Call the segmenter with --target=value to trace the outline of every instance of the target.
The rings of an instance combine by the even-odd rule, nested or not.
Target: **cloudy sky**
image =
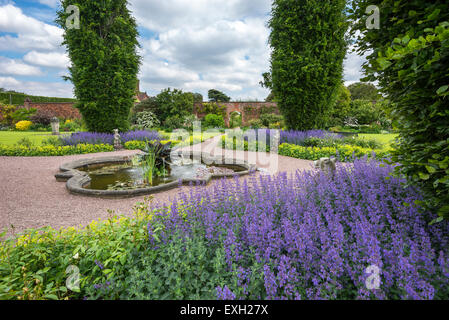
[[[141,54],[143,61],[140,71],[141,89],[151,95],[157,94],[162,88],[173,87],[189,91],[202,93],[206,98],[208,89],[215,88],[223,91],[236,100],[264,100],[268,93],[266,89],[260,88],[261,74],[269,70],[269,57],[270,53],[268,42],[269,31],[266,27],[272,0],[130,0],[130,8],[137,20],[140,34]],[[59,0],[0,0],[0,87],[37,95],[68,97],[73,97],[72,84],[62,80],[62,76],[67,74],[67,67],[70,62],[61,44],[63,31],[55,25],[54,21]],[[361,58],[351,53],[345,63],[345,79],[347,84],[357,81],[360,77]]]

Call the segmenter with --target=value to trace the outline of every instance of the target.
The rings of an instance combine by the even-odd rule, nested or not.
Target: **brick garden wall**
[[[30,108],[34,108],[38,110],[47,110],[55,114],[53,115],[59,117],[66,119],[81,119],[81,115],[78,109],[75,108],[73,102],[53,103],[34,103],[30,101],[25,101],[24,107],[28,109]]]
[[[241,113],[242,117],[242,124],[243,126],[247,125],[250,120],[257,119],[259,118],[261,110],[265,108],[270,108],[272,113],[279,114],[279,110],[275,102],[219,102],[217,105],[226,107],[225,115],[224,119],[227,126],[229,126],[230,117],[231,113],[236,112]],[[195,114],[200,118],[204,117],[207,114],[201,113],[201,108],[203,103],[195,103],[194,110]]]

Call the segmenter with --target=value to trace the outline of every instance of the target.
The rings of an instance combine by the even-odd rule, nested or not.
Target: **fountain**
[[[256,170],[255,166],[244,161],[224,159],[223,157],[213,157],[205,153],[179,150],[172,150],[169,145],[163,145],[157,142],[151,145],[147,143],[146,148],[139,154],[135,156],[119,156],[85,159],[63,164],[60,168],[60,172],[54,176],[59,181],[64,181],[69,192],[87,196],[107,198],[125,198],[151,194],[177,187],[184,184],[206,184],[213,179],[245,175]],[[155,157],[154,162],[148,160],[152,153]]]

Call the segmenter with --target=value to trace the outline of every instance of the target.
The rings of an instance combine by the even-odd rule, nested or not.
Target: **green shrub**
[[[284,116],[271,113],[264,113],[260,115],[260,119],[264,127],[269,127],[274,124],[279,124],[283,122],[283,117]]]
[[[144,141],[129,141],[124,144],[124,148],[128,150],[144,150],[146,145],[146,142]],[[181,142],[179,141],[175,141],[165,140],[161,140],[163,141],[159,141],[163,144],[170,142],[172,147],[173,147],[179,144]]]
[[[63,299],[69,297],[81,300],[86,294],[86,289],[106,279],[124,271],[133,252],[145,249],[148,245],[148,238],[147,225],[152,215],[148,210],[148,201],[138,203],[134,209],[135,218],[112,216],[107,221],[95,221],[84,228],[78,229],[73,227],[56,230],[49,227],[37,230],[31,230],[12,239],[0,242],[0,300],[9,299]],[[72,292],[66,286],[66,281],[69,275],[65,270],[72,265],[77,267],[81,276],[80,283],[80,291]]]
[[[208,114],[204,119],[204,126],[208,127],[209,128],[221,128],[225,126],[225,124],[222,116],[214,114]]]
[[[218,104],[219,103],[213,102],[205,102],[197,109],[198,113],[205,114],[213,114],[220,115],[224,117],[226,114],[226,107]]]
[[[449,60],[449,7],[446,1],[427,1],[423,0],[411,1],[383,0],[379,5],[381,15],[380,30],[367,29],[365,8],[372,3],[367,0],[355,0],[351,16],[354,22],[352,32],[355,36],[359,54],[367,54],[367,62],[364,69],[368,80],[377,82],[391,102],[389,113],[400,135],[398,145],[393,154],[392,160],[401,164],[397,168],[397,173],[408,177],[410,183],[417,185],[425,191],[427,206],[440,212],[440,216],[449,218],[449,113],[448,108],[449,86],[448,70]]]
[[[13,115],[17,108],[17,107],[12,105],[2,104],[0,101],[0,113],[2,120],[3,123],[9,126],[12,126],[14,121],[13,120]]]
[[[87,290],[87,294],[90,299],[114,299],[163,300],[167,299],[184,300],[216,300],[216,293],[215,286],[230,275],[227,269],[224,250],[209,250],[210,244],[204,239],[184,239],[178,236],[167,246],[162,245],[160,249],[134,255],[127,261],[126,270],[126,275],[121,275],[109,278],[107,286],[103,285]]]
[[[136,118],[136,123],[139,128],[144,129],[150,129],[155,128],[160,126],[160,122],[157,118],[153,111],[146,110],[141,112],[137,113]]]
[[[23,145],[15,146],[0,145],[0,156],[23,156],[27,157],[38,156],[60,156],[80,154],[85,154],[103,152],[107,152],[114,151],[114,147],[110,145],[102,144],[93,145],[85,144],[79,144],[75,146],[57,146],[49,145],[28,147]]]
[[[376,108],[376,104],[371,101],[365,100],[355,100],[351,102],[351,106],[349,114],[349,117],[353,117],[353,118],[357,119],[359,125],[368,125],[380,119],[380,111]]]
[[[384,159],[389,155],[385,151],[362,148],[357,146],[343,145],[335,147],[307,147],[284,143],[279,146],[279,154],[281,155],[307,160],[318,160],[323,157],[337,157],[339,161],[350,162],[354,160],[354,158],[361,158],[365,156],[372,157],[374,153],[377,159]]]
[[[166,119],[164,123],[164,127],[168,130],[173,131],[171,130],[182,129],[184,126],[184,117],[179,115],[174,115],[176,116],[172,116]]]
[[[20,121],[29,121],[31,118],[37,111],[35,108],[25,109],[27,108],[18,108],[12,115],[12,119],[14,123],[16,123]]]
[[[264,125],[263,124],[261,120],[259,119],[253,119],[249,121],[248,120],[248,125],[253,129],[258,129],[263,128]]]
[[[50,137],[42,141],[42,145],[44,146],[48,145],[52,146],[57,147],[63,146],[63,141],[58,137]]]
[[[172,129],[182,128],[184,118],[192,113],[194,105],[194,101],[193,94],[188,92],[183,92],[182,90],[167,88],[169,89],[162,90],[155,98],[155,103],[157,106],[157,108],[152,110],[156,115],[159,121],[160,121],[165,125]]]
[[[34,144],[28,137],[24,137],[22,138],[18,141],[16,145],[19,146],[23,146],[29,148],[33,147],[34,145]]]
[[[252,151],[263,152],[270,152],[270,145],[266,144],[265,148],[263,148],[259,145],[258,141],[245,141],[244,139],[242,144],[242,140],[237,137],[229,138],[231,137],[222,136],[222,142],[221,144],[223,149],[236,150]]]

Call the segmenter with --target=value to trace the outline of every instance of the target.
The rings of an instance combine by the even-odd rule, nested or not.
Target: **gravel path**
[[[57,182],[54,176],[58,171],[61,164],[75,160],[92,157],[101,157],[115,155],[134,155],[138,151],[117,151],[119,152],[57,157],[0,157],[0,230],[14,226],[14,232],[19,232],[29,228],[37,228],[45,226],[59,227],[85,225],[93,220],[109,218],[108,208],[118,214],[132,216],[132,208],[137,202],[142,201],[145,197],[139,197],[128,199],[101,199],[72,195],[65,189],[65,183]],[[291,173],[299,169],[310,169],[313,162],[279,156],[277,165],[266,165],[268,159],[252,159],[258,154],[254,152],[239,152],[226,153],[226,157],[232,156],[241,159],[245,159],[257,164],[261,167],[265,167],[263,174],[280,172],[285,171]],[[216,146],[222,136],[218,136],[199,145],[194,146],[193,149],[212,153],[216,155],[224,151]],[[153,195],[156,202],[164,202],[169,201],[183,190],[187,190],[192,187],[185,186]],[[276,163],[275,159],[270,159],[271,163]],[[208,187],[214,184],[213,180]]]

